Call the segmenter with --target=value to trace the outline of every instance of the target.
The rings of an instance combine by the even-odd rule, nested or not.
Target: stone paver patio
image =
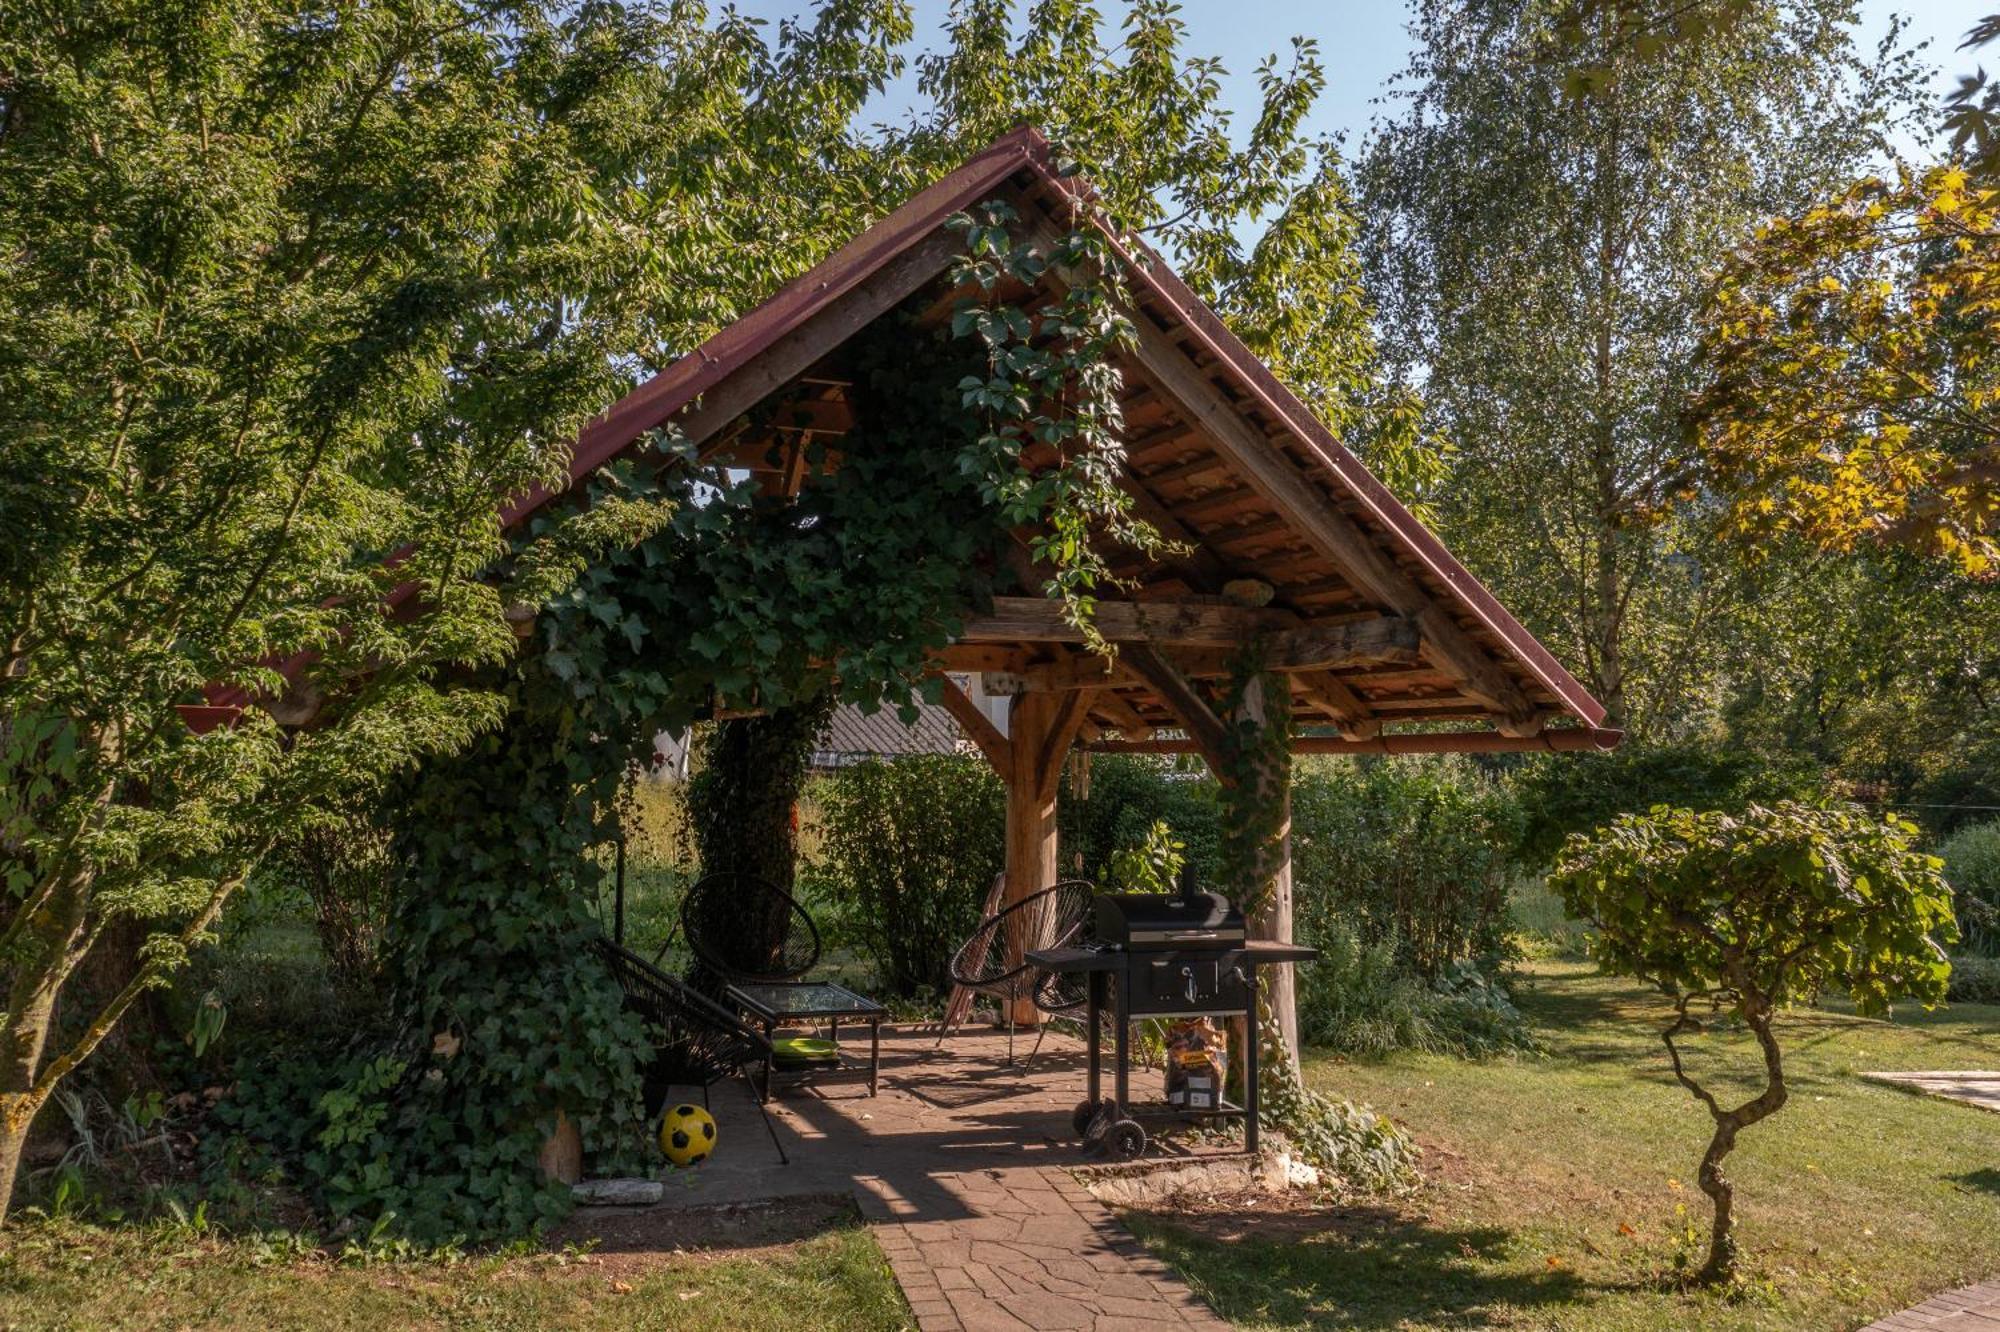
[[[1968,1104],[1987,1111],[2000,1112],[2000,1072],[1972,1070],[1865,1072],[1860,1075],[1866,1079]]]
[[[918,1028],[884,1029],[881,1094],[870,1099],[862,1086],[791,1091],[773,1103],[772,1112],[793,1164],[782,1166],[741,1082],[715,1086],[710,1096],[722,1136],[716,1155],[700,1167],[669,1179],[666,1207],[698,1207],[804,1195],[852,1196],[878,1238],[924,1332],[1111,1332],[1226,1327],[1166,1266],[1153,1259],[1063,1166],[1084,1163],[1068,1121],[1083,1092],[1082,1043],[1051,1033],[1030,1073],[1004,1065],[1006,1038],[971,1028],[933,1049],[933,1036]],[[1135,1070],[1135,1086],[1146,1087],[1147,1072]]]

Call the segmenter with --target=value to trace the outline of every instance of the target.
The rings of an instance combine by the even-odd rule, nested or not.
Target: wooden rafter
[[[1128,644],[1121,654],[1167,703],[1171,711],[1190,737],[1194,747],[1209,763],[1219,780],[1227,780],[1221,759],[1225,746],[1226,730],[1222,722],[1188,679],[1147,643]]]
[[[1141,312],[1135,321],[1139,364],[1208,434],[1246,481],[1298,525],[1299,533],[1336,564],[1365,595],[1418,622],[1427,656],[1459,682],[1468,696],[1493,709],[1510,725],[1531,724],[1537,710],[1494,660],[1346,515],[1292,465],[1270,439],[1247,423],[1180,346]]]

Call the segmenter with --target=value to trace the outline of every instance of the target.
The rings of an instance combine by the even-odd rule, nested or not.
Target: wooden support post
[[[1032,693],[1015,697],[1010,706],[1007,735],[1012,764],[1002,775],[1007,784],[1006,829],[1006,885],[1002,909],[1054,885],[1057,880],[1057,792],[1063,762],[1084,719],[1089,691],[1077,690],[1060,694]],[[1013,1016],[1017,1024],[1035,1025],[1040,1014],[1030,1000],[1018,1001]]]
[[[1268,885],[1262,904],[1247,922],[1251,938],[1288,943],[1293,939],[1293,899],[1290,794],[1292,758],[1288,744],[1260,750],[1266,760],[1245,779],[1257,785],[1257,805],[1275,806],[1280,813],[1272,835],[1259,850],[1256,875]],[[1298,1071],[1298,1020],[1294,966],[1271,966],[1263,972],[1272,1021],[1281,1035],[1295,1075]],[[1266,696],[1266,688],[1286,688],[1283,680],[1265,673],[1248,681],[1236,721],[1253,723],[1261,729],[1269,723],[1270,700]]]

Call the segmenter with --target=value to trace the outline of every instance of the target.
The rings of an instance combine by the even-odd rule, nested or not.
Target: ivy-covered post
[[[1225,732],[1229,778],[1223,784],[1222,860],[1229,893],[1245,909],[1252,939],[1291,942],[1293,908],[1290,804],[1292,717],[1289,687],[1281,675],[1252,668],[1232,680]],[[1290,966],[1263,969],[1267,1036],[1276,1039],[1285,1062],[1297,1073],[1298,1029],[1295,980]]]

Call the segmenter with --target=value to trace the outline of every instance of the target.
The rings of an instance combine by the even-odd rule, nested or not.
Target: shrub
[[[1374,947],[1391,940],[1401,968],[1431,982],[1444,975],[1450,964],[1467,959],[1497,960],[1506,948],[1508,870],[1520,825],[1518,811],[1508,791],[1460,760],[1399,759],[1302,761],[1292,790],[1295,934],[1299,941],[1321,947],[1338,939],[1337,928],[1350,928],[1362,946]]]
[[[1079,799],[1073,790],[1066,790],[1062,805],[1060,862],[1065,876],[1076,873],[1106,884],[1113,878],[1112,858],[1120,851],[1144,844],[1154,823],[1164,822],[1184,848],[1185,859],[1204,883],[1212,880],[1217,864],[1219,817],[1215,782],[1203,773],[1179,769],[1172,761],[1152,757],[1099,755],[1092,757],[1087,797]]]
[[[1809,760],[1796,755],[1774,756],[1745,749],[1690,742],[1672,745],[1624,745],[1610,753],[1547,755],[1531,759],[1518,769],[1512,781],[1524,817],[1519,856],[1531,868],[1547,868],[1571,833],[1585,833],[1608,824],[1620,814],[1641,813],[1661,804],[1700,810],[1740,810],[1750,803],[1814,798],[1823,790],[1823,775]]]
[[[1004,869],[1005,791],[983,761],[960,755],[921,755],[859,764],[822,779],[817,788],[822,818],[820,860],[814,868],[815,887],[840,910],[844,927],[876,963],[881,984],[897,997],[942,991],[949,986],[949,963],[955,949],[979,924],[981,907],[991,882]]]
[[[1946,999],[1951,1003],[2000,1004],[2000,959],[1975,955],[1961,955],[1953,958]]]
[[[1428,985],[1401,965],[1394,937],[1364,944],[1347,923],[1336,921],[1315,941],[1322,957],[1300,972],[1298,998],[1303,1043],[1365,1058],[1405,1049],[1469,1056],[1531,1051],[1537,1047],[1523,1019],[1503,989],[1468,961],[1454,964],[1436,986]]]
[[[1945,877],[1952,887],[1957,915],[1966,951],[1988,956],[2000,953],[2000,820],[1965,827],[1946,841],[1939,850],[1945,862]]]
[[[1644,816],[1624,816],[1591,838],[1571,838],[1551,882],[1573,913],[1591,921],[1598,931],[1596,951],[1607,970],[1653,982],[1675,997],[1675,1018],[1661,1032],[1676,1080],[1707,1109],[1715,1129],[1696,1178],[1716,1209],[1702,1280],[1731,1278],[1737,1261],[1732,1184],[1721,1168],[1742,1130],[1781,1110],[1789,1095],[1774,1020],[1782,1006],[1811,1000],[1830,987],[1844,988],[1863,1015],[1880,1015],[1894,999],[1911,997],[1928,1006],[1944,1000],[1950,968],[1941,947],[1957,937],[1939,861],[1914,849],[1915,825],[1850,807],[1817,808],[1788,802],[1771,809],[1753,806],[1741,816],[1661,807]],[[1677,1039],[1724,1015],[1744,1023],[1758,1040],[1764,1086],[1745,1101],[1725,1107],[1722,1091],[1697,1081],[1684,1065]]]
[[[390,832],[368,813],[357,811],[300,827],[278,845],[260,873],[298,888],[310,902],[315,928],[328,964],[343,981],[357,985],[372,980],[378,968],[378,950],[392,900],[398,869],[390,853]]]

